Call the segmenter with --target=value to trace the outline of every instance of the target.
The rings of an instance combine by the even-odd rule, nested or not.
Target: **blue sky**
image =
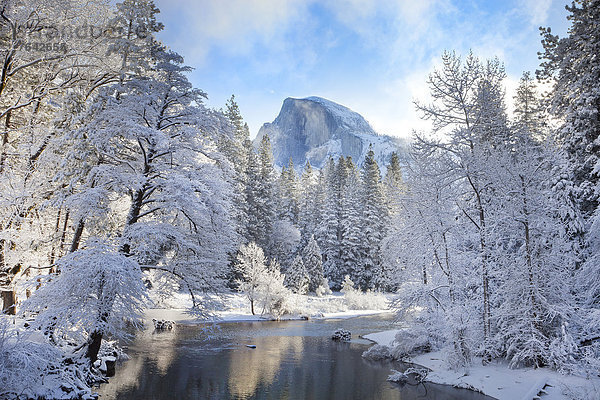
[[[481,59],[497,56],[505,63],[508,75],[507,90],[510,95],[523,71],[536,69],[539,64],[536,53],[541,50],[539,26],[550,26],[554,32],[564,35],[568,25],[563,0],[540,0],[471,1],[464,0],[154,0],[161,11],[159,18],[166,26],[158,37],[170,47],[184,56],[187,64],[195,68],[190,78],[194,85],[208,92],[208,106],[220,108],[233,93],[254,137],[262,124],[274,120],[285,97],[321,96],[347,106],[363,115],[379,133],[408,137],[413,129],[427,129],[427,124],[419,120],[412,103],[413,99],[427,99],[426,76],[439,61],[442,50],[449,49],[465,55],[471,48]]]

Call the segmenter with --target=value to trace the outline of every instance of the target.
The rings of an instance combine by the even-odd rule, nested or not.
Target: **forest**
[[[96,361],[142,325],[151,290],[190,294],[193,316],[211,318],[219,294],[240,291],[248,298],[254,313],[284,316],[289,293],[319,296],[339,289],[394,293],[393,308],[410,325],[401,351],[424,347],[449,349],[451,365],[468,366],[477,355],[486,362],[505,358],[511,367],[548,367],[564,373],[600,373],[599,177],[600,173],[600,1],[578,0],[568,7],[570,26],[566,37],[555,36],[549,28],[541,28],[540,69],[524,73],[514,96],[514,109],[507,109],[506,68],[498,58],[482,59],[473,53],[444,52],[427,80],[431,101],[414,100],[421,117],[433,123],[431,132],[414,132],[407,154],[393,154],[386,166],[379,166],[371,150],[364,160],[330,159],[322,169],[290,163],[280,170],[274,166],[269,136],[254,144],[234,96],[220,110],[205,106],[206,93],[190,83],[185,59],[155,38],[163,27],[153,0],[127,0],[113,5],[101,0],[6,0],[0,8],[0,288],[3,314],[0,318],[0,398],[54,397],[68,383],[71,397],[82,397],[103,377]]]

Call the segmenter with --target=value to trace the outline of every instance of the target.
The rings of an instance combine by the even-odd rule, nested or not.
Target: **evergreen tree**
[[[292,158],[290,156],[288,167],[283,166],[278,183],[278,201],[279,199],[278,216],[281,219],[286,219],[296,225],[298,224],[299,208],[299,199],[298,178],[294,166]]]
[[[288,269],[286,275],[285,285],[289,288],[295,293],[300,294],[306,294],[308,291],[310,280],[302,259],[301,255],[296,255],[291,266]]]
[[[381,180],[380,170],[375,159],[374,152],[370,146],[365,159],[362,169],[361,185],[362,191],[361,198],[363,206],[360,225],[364,233],[364,238],[361,261],[357,266],[360,269],[354,273],[356,282],[363,290],[370,289],[383,284],[381,280],[380,245],[385,234],[385,230],[387,223],[387,211],[385,195]]]
[[[257,190],[253,203],[249,203],[249,207],[254,207],[258,216],[257,223],[257,236],[255,239],[257,243],[269,252],[270,242],[276,210],[275,175],[272,150],[270,140],[268,135],[264,135],[258,148],[258,173],[257,180],[254,184]]]
[[[341,283],[341,278],[345,275],[355,273],[356,265],[360,263],[361,257],[361,253],[364,243],[364,234],[361,224],[361,216],[362,206],[360,194],[361,182],[359,171],[349,156],[345,161],[347,173],[346,181],[342,190],[340,223],[341,227],[340,253],[341,265],[334,277],[329,277],[334,288],[340,287]],[[343,157],[339,162],[344,162]]]
[[[388,220],[388,226],[393,224],[392,220],[400,211],[401,203],[401,199],[406,189],[402,175],[399,158],[395,151],[391,156],[389,164],[387,168],[386,175],[383,181],[384,188],[387,205],[388,213],[390,217]]]
[[[317,288],[323,284],[324,279],[322,259],[321,254],[321,250],[313,236],[312,235],[302,253],[303,263],[309,278],[308,290],[312,292],[316,291]]]
[[[248,223],[248,204],[246,200],[246,186],[248,182],[247,169],[248,171],[248,152],[246,148],[247,143],[250,142],[248,126],[244,122],[234,95],[227,101],[225,114],[233,128],[233,135],[221,135],[219,139],[219,147],[225,155],[232,165],[234,171],[233,178],[231,183],[234,189],[233,194],[233,199],[235,214],[236,229],[239,235],[245,239],[249,240],[247,227]]]
[[[513,127],[516,131],[529,132],[529,136],[541,142],[545,139],[547,126],[546,119],[541,99],[538,97],[537,92],[536,84],[531,75],[527,70],[521,78],[514,99],[515,102]]]
[[[317,238],[322,247],[323,255],[323,266],[326,274],[336,274],[341,268],[340,252],[339,241],[341,232],[339,222],[340,201],[339,186],[336,171],[336,165],[334,159],[330,158],[320,174],[320,183],[318,191],[322,193],[323,199],[321,216],[321,220],[317,227]]]
[[[320,199],[322,195],[319,190],[318,176],[315,173],[309,161],[307,161],[303,171],[300,183],[299,196],[299,209],[298,222],[304,246],[311,235],[317,232],[317,228],[321,213]]]
[[[598,207],[598,196],[600,141],[600,70],[597,65],[596,57],[600,52],[600,2],[596,0],[577,0],[567,7],[571,24],[567,37],[561,38],[552,34],[550,28],[542,29],[544,51],[542,55],[542,70],[538,72],[538,76],[549,81],[553,86],[549,99],[550,113],[563,123],[556,133],[558,140],[567,152],[569,163],[565,172],[569,176],[565,185],[586,219],[592,218]],[[571,221],[571,230],[581,235],[584,228],[576,221]]]

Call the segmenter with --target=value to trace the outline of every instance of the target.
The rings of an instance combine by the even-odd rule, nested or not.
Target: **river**
[[[471,391],[433,384],[408,384],[403,386],[385,381],[392,368],[402,370],[405,366],[400,363],[367,361],[360,356],[372,343],[357,336],[388,329],[392,321],[391,314],[339,320],[327,320],[223,323],[211,331],[196,325],[177,325],[173,331],[160,332],[150,329],[138,333],[128,347],[127,352],[131,359],[117,366],[117,375],[98,388],[100,399],[154,400],[189,399],[379,399],[385,400],[436,399],[482,400],[491,398]],[[330,340],[331,335],[338,327],[351,331],[353,337],[351,343],[340,343]],[[257,345],[251,349],[245,345]]]

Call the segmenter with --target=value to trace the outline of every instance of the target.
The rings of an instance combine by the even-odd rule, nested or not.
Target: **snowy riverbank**
[[[441,351],[437,351],[418,355],[407,358],[405,361],[425,367],[431,370],[427,375],[426,381],[458,387],[472,389],[501,400],[530,400],[542,393],[545,400],[558,400],[571,399],[584,400],[600,398],[600,378],[596,377],[592,378],[570,375],[563,375],[547,368],[534,369],[530,368],[509,369],[506,363],[496,361],[484,366],[479,358],[474,359],[473,365],[466,370],[454,371],[449,369],[445,361],[445,354]],[[393,347],[396,335],[400,330],[390,330],[362,336],[364,338],[385,346]]]
[[[364,294],[362,301],[358,301],[354,297],[350,303],[344,294],[336,292],[332,294],[319,297],[311,295],[296,295],[290,300],[293,304],[293,311],[280,317],[280,320],[325,319],[343,319],[390,312],[388,306],[392,295],[376,294]],[[241,293],[229,293],[207,299],[212,301],[219,300],[222,306],[215,311],[213,321],[219,323],[253,321],[267,321],[273,319],[268,315],[252,315],[248,300]],[[192,305],[188,295],[183,292],[170,298],[156,302],[156,308],[151,308],[146,311],[146,317],[149,321],[153,318],[170,320],[180,323],[197,323],[198,321],[195,317],[188,314],[186,310]]]

